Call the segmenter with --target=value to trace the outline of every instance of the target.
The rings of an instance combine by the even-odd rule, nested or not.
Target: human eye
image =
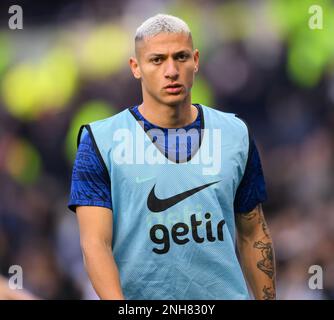
[[[178,60],[182,62],[185,61],[189,58],[189,54],[185,53],[180,53],[177,58],[178,58]]]
[[[160,57],[153,57],[152,59],[151,57],[151,62],[156,65],[161,64],[162,60],[162,58]]]

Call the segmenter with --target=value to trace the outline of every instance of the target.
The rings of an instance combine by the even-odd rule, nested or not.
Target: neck
[[[189,98],[189,101],[185,101],[179,104],[175,105],[168,105],[156,102],[150,103],[145,100],[139,107],[139,111],[145,119],[154,124],[160,127],[165,128],[180,128],[192,123],[196,120],[198,111],[196,107],[192,105]]]

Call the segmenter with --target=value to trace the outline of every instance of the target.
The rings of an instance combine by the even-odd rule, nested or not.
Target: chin
[[[163,100],[166,105],[173,106],[177,106],[185,102],[186,98],[185,99],[184,95],[180,95],[176,96],[171,96],[165,99],[163,99]]]

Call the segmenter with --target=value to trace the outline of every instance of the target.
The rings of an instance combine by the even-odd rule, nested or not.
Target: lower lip
[[[168,87],[164,89],[169,93],[174,93],[172,94],[180,93],[182,89],[182,86],[178,87]]]

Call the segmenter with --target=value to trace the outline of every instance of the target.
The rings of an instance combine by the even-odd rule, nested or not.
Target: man
[[[275,279],[274,256],[271,238],[260,205],[266,198],[265,185],[258,153],[245,124],[233,114],[224,113],[202,105],[191,103],[191,89],[195,75],[199,67],[199,51],[193,48],[191,33],[185,22],[173,16],[159,14],[145,21],[137,30],[135,40],[135,57],[130,58],[129,63],[134,77],[141,80],[143,102],[112,117],[82,127],[78,139],[79,147],[73,171],[71,197],[68,207],[77,213],[84,261],[93,286],[101,299],[249,299],[245,277],[255,299],[275,299]],[[236,239],[240,260],[240,264],[235,249]]]

